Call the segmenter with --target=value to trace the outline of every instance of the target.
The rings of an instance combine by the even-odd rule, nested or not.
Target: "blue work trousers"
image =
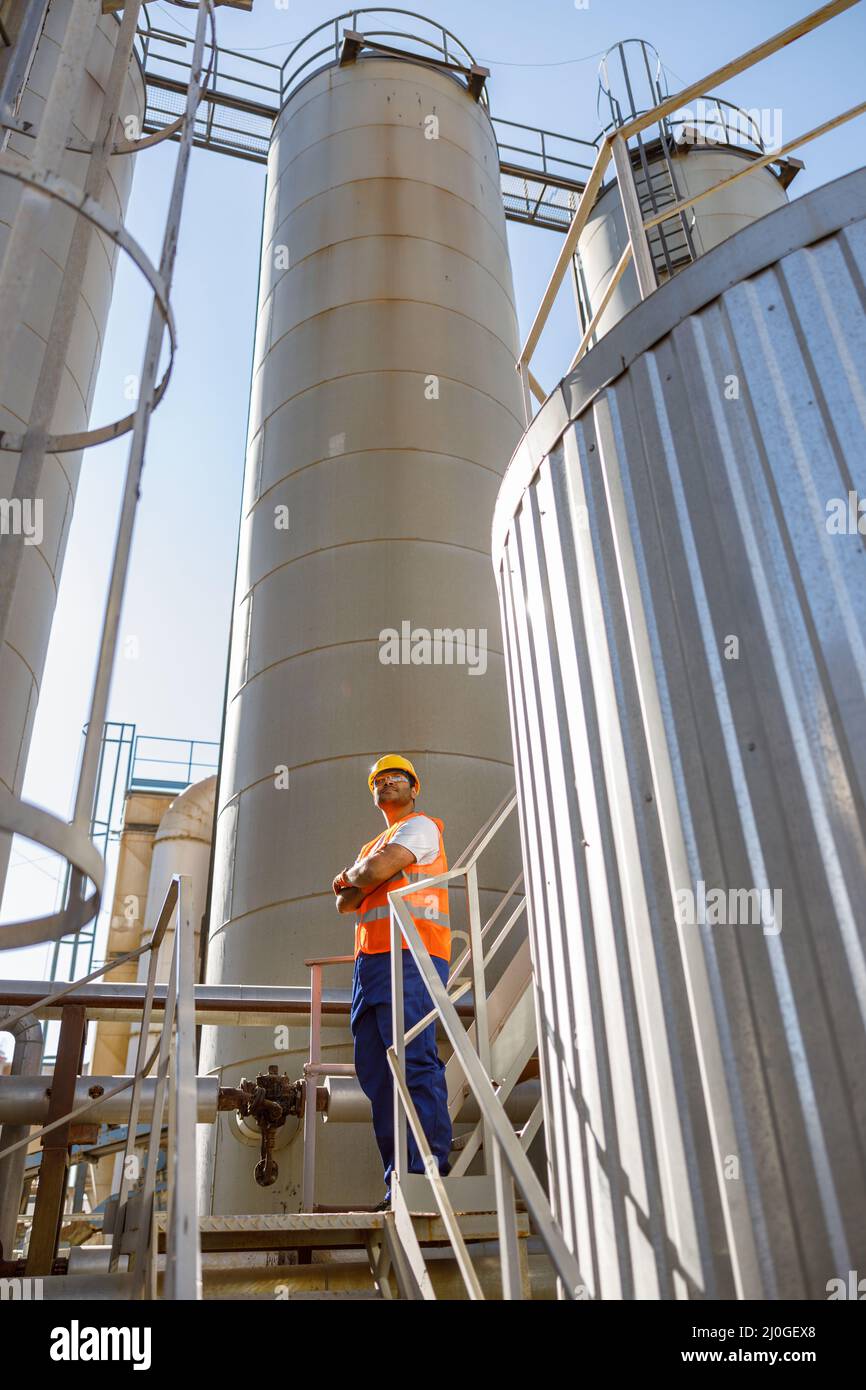
[[[394,1163],[393,1081],[385,1050],[392,1045],[391,952],[373,954],[359,954],[354,965],[351,1022],[357,1079],[372,1105],[374,1131],[383,1162],[386,1194],[390,1193],[390,1181]],[[409,1089],[430,1147],[438,1161],[440,1174],[448,1174],[452,1131],[448,1110],[444,1064],[437,1053],[434,1021],[406,1046],[406,1072]],[[407,1030],[432,1009],[432,1001],[410,953],[404,949],[404,1022]],[[425,1169],[410,1127],[407,1123],[407,1154],[410,1172],[423,1173]],[[449,962],[438,957],[431,958],[444,985],[448,983]]]

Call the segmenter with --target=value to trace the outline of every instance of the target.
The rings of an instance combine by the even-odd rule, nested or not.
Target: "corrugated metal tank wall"
[[[417,807],[444,818],[451,862],[514,783],[495,586],[490,571],[489,522],[502,472],[521,432],[522,409],[515,370],[517,329],[495,138],[486,112],[454,78],[418,63],[367,56],[316,74],[293,95],[276,123],[269,160],[258,319],[215,862],[207,980],[308,985],[305,957],[352,953],[354,918],[336,914],[330,880],[385,825],[366,788],[367,768],[380,754],[397,750],[416,761],[423,790]],[[255,1153],[235,1141],[223,1116],[204,1164],[205,1204],[217,1145],[214,1212],[267,1211],[299,1206],[300,1140],[280,1155],[278,1184],[263,1192],[251,1179]],[[322,1132],[318,1201],[335,1204],[379,1199],[382,1172],[371,1131],[329,1126]],[[385,665],[380,659],[380,634],[409,620],[413,628],[486,630],[491,642],[484,675],[457,665]],[[299,1077],[308,1044],[307,1029],[294,1028],[286,1051],[275,1052],[271,1030],[204,1030],[202,1064],[231,1085],[273,1062]],[[492,860],[481,907],[491,909],[520,868],[517,826]],[[325,1035],[330,1060],[352,1060],[348,1030],[336,1048]],[[352,970],[344,966],[326,976],[326,985],[348,986]],[[289,769],[288,790],[274,785],[279,766]]]
[[[509,467],[497,504],[492,545],[501,599],[535,966],[549,1167],[556,1210],[594,1296],[827,1298],[832,1280],[866,1268],[866,697],[866,595],[863,542],[849,492],[866,499],[866,172],[860,171],[802,198],[734,237],[659,290],[600,342],[543,407]],[[761,918],[750,890],[767,890]]]
[[[21,791],[82,457],[80,453],[46,456],[41,481],[44,538],[41,544],[26,545],[8,633],[0,654],[0,783],[17,796]],[[114,244],[94,229],[52,428],[55,433],[75,433],[87,428],[108,314],[118,251]],[[25,315],[17,328],[16,373],[12,379],[9,399],[0,402],[0,421],[4,427],[19,433],[29,418],[47,336],[76,219],[71,210],[54,201]],[[73,120],[78,143],[95,139],[104,89],[119,28],[117,17],[110,14],[100,18]],[[38,130],[72,5],[70,0],[53,0],[22,99],[20,115]],[[111,159],[101,201],[108,211],[119,216],[127,209],[135,157],[126,155]],[[0,177],[0,253],[2,257],[21,194],[21,184]],[[134,59],[124,91],[124,111],[141,119],[144,109],[144,83],[138,62]],[[66,151],[59,173],[78,188],[85,183],[88,155]],[[10,497],[19,455],[0,450],[0,497]],[[33,139],[13,133],[9,147],[26,158],[33,152]],[[0,897],[4,883],[11,839],[0,832]]]

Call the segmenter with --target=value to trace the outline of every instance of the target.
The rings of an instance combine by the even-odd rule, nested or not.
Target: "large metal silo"
[[[16,796],[21,792],[82,457],[80,453],[47,454],[42,471],[40,494],[26,523],[36,540],[37,504],[41,504],[40,541],[26,544],[7,635],[0,651],[0,783]],[[12,334],[12,370],[0,408],[0,427],[16,435],[26,429],[77,218],[71,209],[53,200],[40,246],[37,267],[21,321],[3,329]],[[118,248],[108,237],[93,229],[52,427],[53,434],[77,434],[87,428],[111,298]],[[88,164],[87,146],[97,136],[103,96],[120,27],[115,14],[98,17],[72,120],[71,141],[81,149],[66,151],[59,172],[73,187],[84,187]],[[72,9],[71,0],[52,0],[21,98],[19,118],[38,131]],[[135,157],[128,154],[111,157],[100,200],[109,213],[122,219],[130,192]],[[22,194],[21,183],[0,176],[0,257],[4,253]],[[144,80],[137,57],[132,60],[119,109],[140,123],[144,110]],[[19,454],[0,449],[0,498],[11,498]],[[34,137],[13,131],[8,149],[25,158],[32,157]],[[11,837],[0,832],[0,896],[5,878]]]
[[[501,604],[535,967],[549,1168],[555,1209],[595,1297],[825,1298],[866,1266],[866,602],[864,551],[866,479],[866,172],[860,170],[783,208],[731,238],[660,289],[607,334],[545,403],[511,461],[496,505],[493,547]]]
[[[380,754],[397,750],[415,760],[423,785],[418,807],[443,818],[452,861],[512,785],[513,773],[495,587],[490,570],[489,522],[502,472],[520,434],[522,412],[516,372],[517,332],[496,142],[485,106],[468,91],[466,78],[415,58],[365,52],[349,65],[333,59],[292,90],[274,128],[268,167],[258,317],[216,840],[207,981],[308,985],[307,957],[352,953],[354,919],[336,914],[330,880],[385,825],[366,788],[367,769]],[[228,1118],[221,1116],[205,1160],[204,1203],[218,1213],[299,1208],[301,1138],[278,1151],[279,1180],[264,1192],[252,1180],[256,1152],[238,1141]],[[273,1030],[204,1030],[201,1066],[230,1086],[273,1063],[297,1078],[307,1054],[308,1029],[292,1028],[287,1050],[275,1051]],[[322,1135],[317,1201],[336,1204],[376,1200],[382,1171],[372,1135],[329,1124]],[[431,664],[413,664],[411,639],[402,664],[386,664],[383,633],[461,630],[472,645],[445,647]],[[484,907],[512,884],[519,858],[516,833],[484,887]],[[333,1061],[352,1060],[348,1028],[325,1053]],[[328,974],[326,984],[349,985],[350,967]],[[483,633],[483,663],[474,644]]]

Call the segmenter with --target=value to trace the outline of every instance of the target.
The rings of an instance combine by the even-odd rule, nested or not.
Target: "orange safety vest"
[[[448,868],[443,839],[443,821],[431,816],[439,831],[439,846],[437,858],[428,864],[420,865],[413,863],[375,888],[364,898],[359,906],[355,929],[355,958],[360,954],[378,954],[390,951],[390,911],[388,893],[409,883],[442,874]],[[448,891],[447,884],[425,888],[416,893],[410,893],[403,899],[430,955],[450,960],[451,948]],[[381,836],[366,843],[360,850],[357,863],[375,848],[380,848],[389,842],[398,829],[412,816],[426,813],[414,812],[391,825]],[[408,949],[406,941],[402,938],[402,949]]]

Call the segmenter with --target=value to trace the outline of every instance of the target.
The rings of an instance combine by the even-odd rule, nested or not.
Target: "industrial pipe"
[[[5,1021],[11,1011],[0,1011],[0,1032],[9,1032],[15,1040],[10,1077],[0,1078],[0,1085],[5,1087],[12,1079],[37,1086],[43,1057],[44,1039],[42,1026],[36,1020],[20,1019],[8,1025]],[[8,1260],[12,1258],[28,1148],[23,1145],[5,1158],[0,1158],[0,1259]],[[0,1131],[0,1152],[26,1138],[30,1125],[21,1121],[13,1122],[10,1117],[0,1117],[6,1121]],[[44,1109],[47,1115],[47,1100]]]
[[[272,1027],[284,1024],[292,1027],[308,1025],[310,1013],[310,986],[239,985],[235,984],[214,985],[196,984],[194,991],[196,1023],[238,1027]],[[39,1003],[46,996],[46,982],[41,980],[5,980],[0,983],[0,1008],[19,1009],[29,1006],[36,1017],[53,1019],[61,1016],[62,1008],[68,1004],[82,1004],[88,1009],[88,1020],[126,1021],[129,1011],[141,1013],[145,996],[145,985],[139,982],[91,982],[72,989],[55,1003]],[[351,1002],[351,989],[323,989],[321,1027],[347,1029]],[[471,993],[462,997],[455,1007],[459,1015],[470,1022],[474,1017]],[[164,1011],[167,985],[158,983],[154,989],[153,1009],[158,1015]],[[59,991],[66,982],[56,980],[54,984]]]
[[[276,1299],[308,1298],[316,1294],[363,1298],[377,1298],[369,1267],[363,1259],[355,1262],[329,1261],[307,1265],[248,1268],[208,1268],[206,1264],[201,1271],[204,1299],[227,1300],[242,1299],[272,1302]],[[99,1301],[124,1299],[131,1288],[131,1277],[128,1273],[109,1274],[95,1271],[85,1273],[45,1276],[39,1280],[42,1300]],[[456,1261],[452,1258],[441,1258],[428,1249],[424,1260],[438,1299],[465,1299],[465,1289]],[[552,1300],[556,1298],[555,1277],[549,1259],[543,1254],[528,1251],[527,1258],[532,1300]],[[501,1299],[500,1263],[497,1256],[485,1255],[473,1262],[485,1297],[494,1300]],[[157,1276],[157,1296],[162,1297],[164,1276],[161,1270]],[[397,1296],[396,1284],[392,1273],[389,1278],[392,1295]]]
[[[0,1122],[21,1125],[41,1125],[47,1123],[52,1075],[42,1075],[0,1077]],[[132,1084],[127,1089],[95,1106],[86,1116],[86,1123],[122,1124],[128,1121]],[[216,1119],[219,1087],[217,1077],[199,1076],[197,1080],[197,1123],[208,1124]],[[132,1079],[121,1076],[84,1076],[78,1078],[75,1087],[74,1108],[83,1105],[126,1080]],[[152,1117],[156,1085],[156,1077],[149,1077],[142,1080],[139,1119],[147,1123]]]
[[[323,1109],[325,1121],[345,1123],[371,1123],[371,1109],[369,1101],[355,1078],[328,1074],[319,1090],[319,1094],[325,1093],[323,1104],[316,1107]],[[508,1116],[515,1124],[522,1124],[528,1120],[540,1098],[540,1084],[538,1080],[527,1080],[516,1085],[506,1100],[505,1107]],[[470,1093],[454,1123],[477,1123],[480,1117],[479,1107],[474,1095]]]

